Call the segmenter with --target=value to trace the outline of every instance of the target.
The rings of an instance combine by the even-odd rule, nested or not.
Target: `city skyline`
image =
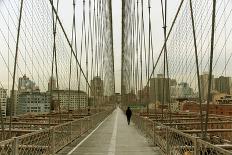
[[[0,154],[67,154],[154,154],[195,154],[232,154],[232,69],[232,0],[204,0],[160,0],[69,0],[65,1],[55,0],[0,0],[0,140]]]

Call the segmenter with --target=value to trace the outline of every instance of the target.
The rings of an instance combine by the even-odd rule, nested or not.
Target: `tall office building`
[[[171,80],[166,78],[164,78],[163,74],[157,74],[157,77],[156,78],[152,78],[150,81],[150,86],[149,97],[151,102],[162,102],[164,98],[164,102],[170,101],[170,94],[169,96],[170,90],[168,84],[169,81],[169,85]],[[165,83],[165,87],[164,85]]]
[[[202,101],[206,101],[208,96],[208,89],[209,81],[208,77],[209,79],[209,75],[206,71],[205,73],[202,74],[204,75],[200,75],[200,84],[201,88],[199,89],[201,89],[201,93]],[[211,87],[211,92],[214,88],[214,77],[212,74]]]
[[[24,114],[28,112],[36,113],[40,113],[49,112],[50,110],[50,98],[46,93],[38,92],[25,92],[18,94],[17,114],[20,115],[20,114]]]
[[[18,89],[19,93],[26,92],[30,92],[35,90],[36,89],[35,85],[36,84],[27,77],[26,76],[25,74],[24,76],[19,78],[18,87]]]
[[[11,110],[10,109],[7,111],[12,111],[12,113],[14,116],[16,112],[17,116],[19,114],[23,114],[29,112],[37,112],[35,113],[42,112],[49,112],[50,105],[48,101],[48,95],[47,97],[46,93],[41,93],[38,86],[34,85],[36,84],[25,75],[24,76],[19,78],[18,87],[18,91],[15,91],[14,89],[14,94],[9,101],[9,105],[10,103],[12,107],[13,106]]]
[[[95,77],[91,80],[91,87],[92,91],[91,92],[91,96],[103,96],[104,95],[103,80],[101,80],[101,78],[97,76]]]
[[[50,77],[48,84],[48,91],[51,91],[51,88],[53,90],[57,90],[57,83],[54,77]]]
[[[193,94],[193,90],[189,85],[189,84],[185,82],[183,82],[179,83],[179,84],[175,86],[171,86],[171,97],[174,98],[186,98],[193,97],[194,93]]]
[[[76,90],[54,90],[52,94],[54,100],[58,101],[62,110],[67,110],[69,105],[69,109],[71,110],[75,110],[81,108],[86,108],[88,105],[88,100],[87,93],[79,90],[80,91]],[[59,94],[59,100],[58,97],[58,92]]]
[[[2,88],[0,88],[0,103],[2,116],[6,116],[6,112],[7,100],[7,90]]]
[[[221,93],[230,94],[231,94],[231,77],[227,77],[221,76],[219,78],[215,78],[214,83],[215,81],[215,90]]]
[[[18,92],[19,91],[15,90],[14,91],[13,97],[11,97],[12,93],[12,89],[11,91],[10,98],[7,99],[7,115],[10,115],[10,110],[12,112],[12,116],[15,116],[16,115],[18,100]]]

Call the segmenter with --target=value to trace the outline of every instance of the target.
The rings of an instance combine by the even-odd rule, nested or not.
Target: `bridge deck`
[[[66,147],[57,154],[62,155],[67,154],[78,155],[116,155],[158,155],[160,154],[157,148],[153,147],[148,143],[146,138],[142,134],[138,132],[133,123],[128,126],[125,115],[123,113],[120,109],[117,109],[94,131],[90,134],[78,144],[74,143]]]

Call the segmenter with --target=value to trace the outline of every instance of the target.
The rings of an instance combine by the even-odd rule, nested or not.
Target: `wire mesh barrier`
[[[68,144],[71,140],[71,123],[65,123],[64,125],[60,125],[53,128],[52,136],[53,140],[54,138],[52,146],[54,146],[54,152],[56,152],[61,148],[62,148]]]
[[[0,143],[0,154],[2,155],[6,155],[13,154],[13,152],[16,151],[12,149],[16,147],[13,146],[15,146],[14,139],[9,139],[11,140],[7,140]]]
[[[197,140],[197,145],[198,149],[197,151],[203,154],[208,155],[231,155],[232,153],[232,152],[216,146],[209,143],[200,139]]]
[[[50,148],[49,145],[51,141],[51,133],[50,129],[46,129],[34,133],[28,134],[18,137],[16,137],[14,138],[15,142],[15,148],[16,152],[15,154],[17,153],[21,155],[29,155],[46,154],[48,151],[49,153]]]
[[[232,151],[227,150],[219,146],[210,143],[201,139],[195,135],[188,134],[181,131],[168,126],[164,125],[161,123],[153,121],[150,119],[146,117],[142,117],[138,115],[134,115],[133,117],[133,121],[139,129],[145,133],[147,137],[151,140],[154,145],[158,146],[163,154],[168,155],[232,155]]]
[[[0,154],[3,155],[37,155],[54,154],[73,141],[81,136],[92,128],[96,126],[113,111],[111,109],[110,111],[106,111],[95,114],[91,116],[86,117],[69,122],[45,129],[31,133],[23,135],[24,136],[14,137],[8,140],[0,142]]]
[[[191,153],[191,154],[195,151],[194,148],[196,143],[195,142],[195,138],[190,135],[186,134],[174,129],[167,127],[166,129],[166,133],[168,137],[167,140],[168,142],[166,143],[170,145],[167,145],[167,150],[172,154],[186,154]]]

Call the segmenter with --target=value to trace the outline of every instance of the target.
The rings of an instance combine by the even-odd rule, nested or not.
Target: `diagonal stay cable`
[[[77,60],[77,56],[76,53],[75,53],[73,48],[70,42],[66,32],[61,21],[59,16],[52,2],[52,0],[49,0],[50,3],[54,12],[58,22],[65,36],[66,40],[68,43],[71,49],[73,54],[80,69],[82,74],[83,74],[84,77],[86,81],[87,82],[90,89],[92,91],[91,87],[85,74],[82,68],[78,59]]]
[[[165,45],[167,42],[171,33],[177,18],[181,9],[182,5],[184,1],[185,0],[181,0],[180,4],[177,11],[172,23],[172,24],[167,36],[163,45],[160,53],[159,54],[159,55],[155,64],[155,66],[153,66],[153,69],[151,74],[147,82],[146,86],[148,86],[149,82],[150,82],[151,78],[153,75],[157,65],[159,61],[165,47]]]

